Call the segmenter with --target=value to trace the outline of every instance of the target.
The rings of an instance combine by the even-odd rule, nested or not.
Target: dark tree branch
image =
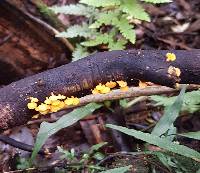
[[[45,97],[50,95],[51,92],[63,94],[67,96],[75,95],[80,96],[85,95],[91,92],[90,89],[94,88],[99,83],[104,83],[111,80],[126,80],[131,86],[137,79],[145,81],[150,81],[157,84],[173,87],[177,82],[181,83],[196,84],[200,84],[200,51],[198,50],[187,51],[179,50],[173,51],[177,57],[176,61],[172,62],[166,62],[165,56],[168,51],[162,50],[132,50],[130,51],[115,51],[99,53],[92,55],[88,57],[72,63],[26,78],[13,83],[1,89],[0,90],[0,130],[8,129],[8,128],[23,124],[30,120],[32,116],[35,112],[27,109],[27,104],[30,96],[36,97],[43,101]],[[180,68],[181,72],[180,78],[177,78],[168,74],[169,65]]]
[[[1,141],[12,146],[16,148],[18,148],[22,150],[32,152],[33,150],[33,146],[31,145],[26,144],[15,140],[9,137],[4,135],[0,135],[0,141]],[[44,155],[45,153],[45,151],[44,150],[40,150],[39,153],[40,154]]]

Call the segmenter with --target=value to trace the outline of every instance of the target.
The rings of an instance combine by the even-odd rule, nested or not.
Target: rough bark
[[[4,1],[0,1],[0,84],[7,84],[13,81],[25,76],[43,71],[49,68],[52,68],[60,65],[69,62],[69,58],[67,56],[71,57],[71,53],[67,45],[63,41],[58,38],[55,38],[55,33],[52,32],[52,30],[57,30],[40,19],[33,16],[22,8],[23,1],[10,0]],[[8,74],[8,76],[1,75],[4,73]],[[15,75],[11,74],[15,73]]]
[[[187,51],[179,50],[173,51],[176,55],[177,59],[173,62],[166,62],[166,53],[170,51],[160,50],[152,51],[146,50],[133,50],[129,51],[115,51],[98,53],[72,63],[53,69],[38,74],[15,82],[1,89],[0,90],[0,130],[7,129],[11,127],[26,123],[32,116],[35,112],[27,109],[27,105],[30,96],[36,97],[43,101],[45,97],[50,95],[51,92],[63,94],[67,96],[76,95],[81,96],[86,94],[99,83],[104,83],[113,80],[125,80],[130,84],[135,82],[137,80],[150,81],[157,84],[173,87],[177,82],[181,83],[196,84],[200,84],[200,51],[198,50]],[[180,68],[181,72],[180,78],[177,78],[168,74],[168,69],[169,65]]]

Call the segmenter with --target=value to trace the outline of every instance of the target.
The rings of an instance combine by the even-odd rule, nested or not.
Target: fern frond
[[[93,35],[97,33],[92,29],[90,29],[86,23],[81,24],[83,25],[76,25],[70,26],[67,30],[67,31],[62,32],[56,35],[56,37],[60,37],[71,38],[79,37],[80,35],[80,37],[89,38],[93,36]]]
[[[150,17],[149,17],[148,13],[146,13],[143,7],[139,4],[137,0],[123,0],[122,3],[119,8],[125,13],[126,13],[131,16],[137,19],[141,20],[150,21]]]
[[[83,47],[82,46],[77,44],[75,49],[72,54],[73,58],[73,59],[71,60],[76,61],[89,55],[89,51],[88,53],[87,48]]]
[[[82,42],[81,45],[88,47],[91,47],[96,46],[102,44],[107,44],[108,43],[110,38],[108,34],[104,33],[105,34],[100,34],[96,35],[94,39],[87,41]]]
[[[120,0],[80,0],[80,3],[86,4],[90,6],[97,7],[104,7],[113,6],[120,5],[121,1],[120,3]]]
[[[88,27],[93,28],[99,28],[100,26],[104,24],[107,25],[111,25],[114,18],[115,19],[116,19],[118,14],[119,13],[117,13],[114,11],[109,11],[107,12],[103,12],[99,14],[98,15],[96,21],[97,22],[95,22]]]
[[[144,2],[157,4],[160,3],[168,3],[173,1],[171,0],[140,0]]]
[[[121,39],[117,40],[116,42],[112,41],[109,42],[108,45],[109,50],[124,50],[125,48],[125,46],[127,42],[127,40]]]
[[[54,11],[57,15],[57,13],[61,13],[71,15],[84,16],[89,17],[93,14],[98,13],[98,10],[92,7],[87,6],[80,4],[73,4],[69,5],[63,6],[58,6],[50,7],[50,9]]]
[[[134,25],[129,24],[129,22],[126,18],[122,17],[121,18],[120,20],[115,20],[114,25],[115,23],[115,25],[119,30],[122,35],[128,40],[132,43],[134,44],[136,39],[135,29],[134,31],[133,26]]]

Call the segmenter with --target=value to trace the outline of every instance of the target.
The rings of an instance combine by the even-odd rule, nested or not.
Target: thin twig
[[[148,96],[140,96],[138,97],[133,100],[130,101],[130,103],[129,101],[125,107],[126,108],[128,108],[138,103],[139,102],[140,102],[144,101],[148,99]]]
[[[107,100],[118,100],[124,98],[128,98],[142,96],[158,95],[165,94],[173,94],[178,92],[179,90],[180,92],[180,88],[175,89],[163,86],[150,86],[145,88],[133,87],[131,87],[127,90],[129,91],[121,91],[120,89],[114,90],[106,94],[94,94],[85,96],[81,98],[80,99],[80,103],[78,106],[86,105],[87,104],[93,102],[103,102]],[[187,89],[190,90],[198,89],[199,87],[199,85],[188,85]],[[71,108],[73,107],[69,107],[67,108]]]
[[[59,32],[59,31],[47,23],[43,21],[38,18],[37,18],[31,14],[19,8],[18,9],[31,19],[38,23],[50,31],[53,35],[57,35]],[[75,51],[74,50],[74,46],[70,43],[68,39],[60,37],[57,37],[55,38],[59,40],[68,47],[71,52]]]
[[[12,34],[10,34],[6,36],[2,39],[0,39],[0,46],[1,46],[8,41],[9,41],[12,36]]]
[[[24,11],[25,14],[29,16],[29,17],[37,22],[43,26],[44,26],[49,29],[50,32],[51,30],[52,34],[56,35],[60,33],[59,31],[48,24],[41,20],[26,12],[26,14]],[[69,49],[70,51],[74,51],[74,47],[68,40],[68,39],[61,37],[56,37],[56,38],[66,45]]]
[[[26,168],[28,169],[18,170],[17,170],[5,172],[3,173],[22,173],[28,171],[26,172],[30,172],[38,169],[36,168]]]
[[[78,105],[74,106],[69,106],[64,109],[64,110],[78,107],[94,102],[98,103],[103,102],[107,100],[118,100],[124,98],[131,98],[141,96],[159,95],[164,94],[173,94],[178,92],[179,90],[180,92],[180,88],[175,89],[163,86],[150,86],[145,88],[133,87],[131,87],[127,90],[129,91],[122,91],[119,89],[114,90],[106,94],[95,94],[87,95],[83,97],[80,98],[80,102]],[[200,88],[200,86],[198,85],[188,85],[187,89],[190,90],[194,90]],[[50,120],[48,121],[53,122],[57,120],[58,119],[53,119],[55,120]],[[41,120],[38,120],[38,122],[35,120],[37,124],[39,122],[40,124]],[[34,122],[30,122],[27,124],[31,124]]]

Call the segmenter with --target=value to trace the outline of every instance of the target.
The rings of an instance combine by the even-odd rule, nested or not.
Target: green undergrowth
[[[189,94],[193,94],[193,92],[185,93],[186,87],[185,85],[178,96],[173,98],[173,99],[168,106],[166,106],[163,116],[161,118],[150,133],[148,133],[125,127],[119,126],[112,124],[107,124],[106,126],[107,128],[119,131],[125,134],[143,141],[145,143],[145,150],[138,152],[126,152],[129,156],[132,155],[133,157],[141,155],[140,160],[142,158],[149,162],[148,166],[148,170],[159,173],[161,167],[169,172],[173,172],[177,173],[184,172],[182,173],[195,172],[200,168],[200,153],[197,151],[181,144],[178,142],[177,137],[179,136],[192,139],[199,140],[199,134],[200,132],[178,133],[176,128],[174,125],[175,120],[178,118],[183,107],[185,100]],[[134,166],[141,170],[141,166],[137,165],[134,160],[132,163],[122,164],[116,164],[116,167],[108,167],[100,164],[107,156],[103,153],[98,150],[109,144],[105,143],[101,143],[91,147],[90,150],[80,156],[76,155],[75,151],[73,149],[69,150],[66,150],[58,146],[58,150],[61,154],[61,159],[67,159],[67,168],[64,170],[74,170],[78,171],[86,169],[90,172],[104,172],[109,173],[128,172],[132,170]],[[83,107],[78,108],[62,117],[57,121],[53,123],[49,123],[43,122],[40,127],[33,153],[31,158],[33,164],[35,159],[38,152],[47,139],[58,131],[71,125],[77,122],[84,117],[89,114],[103,106],[95,103],[91,103]],[[149,150],[149,146],[155,146],[159,149],[156,151]],[[159,162],[159,166],[155,164]],[[156,160],[158,161],[153,161],[152,159]],[[135,163],[136,165],[130,165]]]
[[[106,125],[108,131],[110,129],[118,131],[130,137],[143,141],[144,147],[142,151],[134,148],[132,152],[126,152],[125,159],[130,161],[125,163],[119,154],[114,161],[119,163],[107,165],[105,160],[112,156],[101,151],[101,149],[110,143],[101,143],[93,146],[87,151],[79,155],[76,152],[73,148],[68,150],[58,146],[57,150],[61,155],[60,160],[66,160],[65,168],[55,168],[57,172],[73,171],[78,172],[85,170],[92,173],[98,172],[107,173],[122,173],[134,171],[140,173],[139,171],[158,173],[162,172],[177,173],[195,173],[200,171],[200,152],[179,143],[178,138],[186,138],[192,140],[200,140],[200,132],[178,133],[174,123],[182,112],[192,113],[200,111],[200,90],[185,93],[186,87],[183,87],[179,95],[171,97],[163,96],[149,96],[149,100],[157,106],[164,107],[164,114],[151,131],[152,132],[144,132],[130,128],[109,124]],[[56,35],[58,37],[63,37],[71,39],[76,47],[73,53],[73,62],[92,53],[102,50],[122,50],[126,48],[127,44],[135,44],[136,40],[136,36],[135,29],[141,21],[150,22],[150,17],[143,7],[143,4],[150,3],[157,4],[171,2],[170,0],[79,0],[80,3],[62,6],[56,6],[49,8],[57,14],[61,13],[69,15],[81,16],[85,17],[82,23],[70,26],[63,32]],[[31,161],[21,160],[18,168],[24,168],[31,163],[34,165],[38,152],[45,143],[48,138],[62,129],[70,126],[76,123],[83,118],[97,110],[103,106],[102,104],[92,103],[85,106],[80,107],[65,115],[55,122],[51,123],[43,122],[40,126],[33,152],[31,157]],[[121,100],[120,103],[124,109],[134,104],[143,99],[143,97],[139,97],[130,103],[125,100]],[[158,149],[154,151],[150,150],[151,145]],[[146,168],[144,165],[141,170],[141,163],[148,163]],[[112,110],[109,103],[105,108]],[[135,160],[139,159],[139,165]],[[102,164],[104,160],[105,164]]]
[[[80,0],[79,3],[61,6],[56,6],[49,8],[57,14],[60,13],[70,15],[80,16],[84,16],[85,18],[82,23],[70,26],[65,31],[60,33],[55,36],[59,37],[63,37],[72,39],[76,37],[76,46],[75,50],[73,54],[74,61],[86,56],[91,53],[99,50],[99,46],[101,49],[116,50],[122,50],[126,48],[127,43],[135,44],[136,40],[136,34],[135,29],[136,25],[143,21],[150,22],[151,20],[149,15],[143,7],[143,4],[146,3],[158,4],[171,2],[171,0],[114,0]]]

